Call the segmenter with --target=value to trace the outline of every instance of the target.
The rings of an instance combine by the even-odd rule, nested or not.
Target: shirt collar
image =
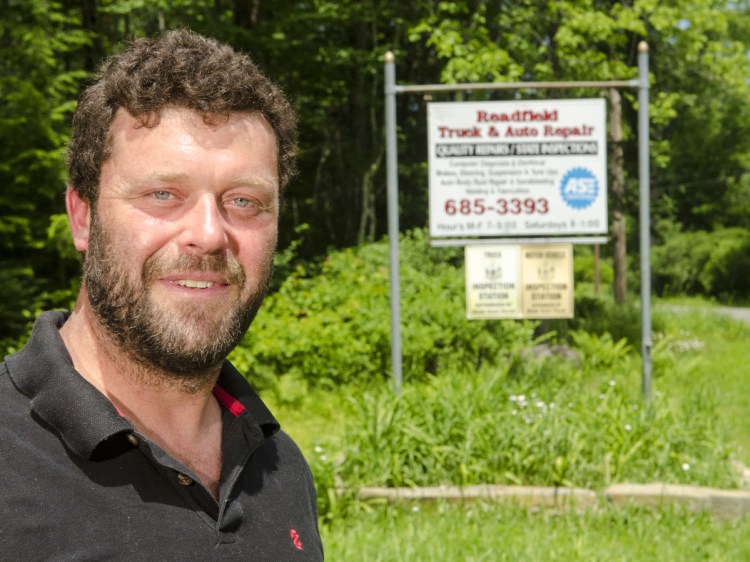
[[[69,316],[69,312],[51,311],[42,314],[36,321],[29,341],[19,352],[5,358],[10,377],[16,387],[31,400],[32,414],[40,418],[55,430],[70,449],[84,458],[94,458],[97,447],[111,440],[119,434],[124,435],[133,431],[132,425],[120,415],[112,403],[74,369],[72,360],[59,333],[60,329]],[[217,384],[230,398],[243,406],[245,412],[232,412],[246,423],[259,426],[265,438],[279,430],[279,424],[247,382],[231,364],[225,361]]]
[[[280,427],[279,423],[248,382],[229,361],[224,361],[214,393],[222,405],[237,417],[245,415],[251,416],[253,421],[260,426],[265,438],[269,437],[278,431]],[[236,406],[232,407],[233,401],[244,407],[244,412],[240,411]],[[222,396],[228,396],[230,400],[222,399]]]

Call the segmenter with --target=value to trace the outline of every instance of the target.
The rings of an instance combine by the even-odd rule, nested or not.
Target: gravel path
[[[750,324],[750,309],[746,308],[728,307],[719,307],[711,310],[714,310],[718,313],[730,316],[736,319],[738,319]]]
[[[707,312],[711,312],[728,316],[745,322],[750,324],[750,308],[730,307],[707,307],[702,310]],[[656,305],[659,307],[665,308],[670,310],[686,312],[695,310],[695,307],[680,305]]]

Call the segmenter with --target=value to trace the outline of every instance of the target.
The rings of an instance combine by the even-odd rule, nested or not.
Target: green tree
[[[722,225],[749,224],[750,179],[746,172],[749,161],[750,135],[747,35],[749,23],[747,3],[706,0],[564,1],[525,0],[518,2],[489,2],[482,0],[468,0],[461,2],[435,2],[429,15],[413,26],[411,39],[431,47],[442,63],[440,80],[447,83],[498,81],[595,80],[628,79],[637,77],[637,43],[643,39],[649,43],[652,84],[651,99],[651,148],[654,222],[675,223],[687,229],[708,229]],[[637,219],[637,97],[634,90],[624,93],[624,140],[627,192],[623,203],[630,216]],[[525,97],[572,97],[604,95],[597,90],[519,92]],[[474,93],[473,98],[505,99],[517,92]]]
[[[4,109],[0,119],[0,273],[7,295],[0,307],[0,338],[16,337],[38,308],[69,304],[78,267],[67,237],[63,206],[64,150],[77,92],[91,70],[126,38],[182,26],[216,37],[246,51],[292,95],[300,116],[300,174],[287,191],[288,208],[282,218],[282,248],[305,230],[294,251],[306,259],[322,255],[331,247],[349,246],[380,237],[386,231],[383,138],[383,55],[387,50],[396,53],[399,84],[635,78],[637,42],[644,39],[650,44],[652,81],[651,115],[653,210],[660,226],[654,239],[673,231],[750,225],[750,129],[747,46],[750,23],[747,1],[707,0],[581,0],[418,0],[414,1],[247,0],[0,0],[0,100]],[[401,228],[423,227],[427,214],[425,100],[420,94],[398,96]],[[623,91],[626,192],[622,205],[631,217],[637,217],[636,92]],[[437,99],[509,99],[516,92],[500,91],[432,96]],[[600,90],[523,92],[523,97],[600,96]]]
[[[0,306],[0,341],[18,335],[38,307],[67,304],[71,277],[77,266],[59,218],[64,211],[64,149],[68,136],[68,123],[75,105],[75,95],[85,75],[74,62],[76,55],[88,46],[87,37],[77,29],[78,19],[60,3],[37,0],[16,1],[4,0],[0,14],[0,40],[3,56],[0,60],[0,103],[4,107],[0,119],[0,183],[3,187],[0,197],[0,282],[4,288],[4,297]]]

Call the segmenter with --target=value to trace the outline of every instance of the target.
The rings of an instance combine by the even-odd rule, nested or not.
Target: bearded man
[[[136,40],[102,66],[95,82],[85,90],[76,109],[68,156],[69,182],[66,199],[73,241],[84,255],[82,287],[73,312],[46,312],[39,317],[27,346],[0,365],[0,557],[4,560],[323,560],[312,475],[301,453],[241,375],[225,359],[249,327],[268,287],[276,243],[280,196],[293,173],[296,144],[295,117],[286,99],[245,54],[188,31],[177,29],[152,40]]]

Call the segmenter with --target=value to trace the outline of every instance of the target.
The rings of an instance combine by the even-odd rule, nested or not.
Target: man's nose
[[[212,194],[205,194],[200,197],[189,211],[183,218],[184,223],[181,235],[181,245],[188,253],[205,254],[211,254],[224,250],[228,244],[228,239],[225,220],[220,204]]]

